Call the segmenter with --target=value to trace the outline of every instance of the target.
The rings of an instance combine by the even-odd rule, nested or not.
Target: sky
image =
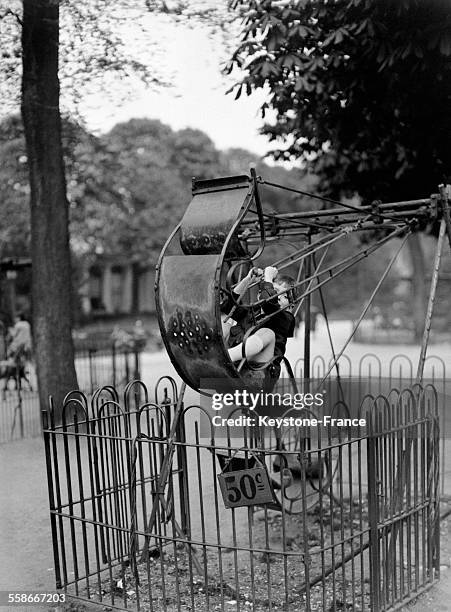
[[[227,56],[227,51],[219,39],[212,40],[204,29],[188,27],[170,22],[167,18],[149,17],[149,30],[158,33],[158,50],[143,50],[146,42],[140,39],[137,29],[132,22],[124,34],[136,48],[138,54],[149,53],[149,61],[163,63],[166,72],[171,73],[171,87],[145,89],[142,84],[134,82],[132,99],[124,104],[105,103],[102,93],[96,92],[87,96],[82,112],[90,129],[98,132],[108,131],[115,123],[135,117],[157,118],[175,129],[190,127],[200,129],[208,134],[218,148],[241,147],[263,156],[270,146],[266,138],[257,133],[262,123],[258,110],[265,97],[262,93],[256,93],[249,97],[244,95],[237,101],[232,94],[226,95],[226,91],[235,80],[221,75],[220,65]]]

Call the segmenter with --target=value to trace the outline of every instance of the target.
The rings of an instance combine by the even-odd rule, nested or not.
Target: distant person
[[[135,323],[132,331],[133,337],[135,344],[135,348],[138,350],[143,350],[146,346],[149,335],[143,324],[141,320],[137,319]]]
[[[124,350],[128,351],[133,349],[133,336],[123,329],[116,325],[115,325],[113,330],[111,336],[113,340],[115,348],[119,350]]]
[[[23,359],[28,362],[31,359],[32,347],[31,326],[22,313],[15,318],[15,323],[13,327],[10,331],[10,340],[7,353],[8,357],[17,361]]]

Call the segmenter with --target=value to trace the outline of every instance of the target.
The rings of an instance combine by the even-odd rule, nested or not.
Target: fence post
[[[436,399],[434,414],[431,417],[433,432],[433,452],[432,465],[428,468],[433,470],[434,477],[433,482],[433,489],[432,493],[434,502],[433,517],[434,522],[432,532],[433,541],[432,550],[432,564],[434,572],[434,578],[440,579],[440,567],[441,563],[440,558],[440,472],[441,466],[444,472],[444,465],[440,466],[440,424],[438,412],[438,400]]]
[[[112,347],[112,369],[113,385],[116,389],[116,344],[113,340]]]
[[[134,380],[140,380],[141,377],[140,372],[140,354],[139,350],[138,350],[135,345],[133,353],[134,355]]]
[[[380,608],[380,583],[381,579],[380,564],[379,536],[378,529],[379,509],[377,471],[377,439],[374,435],[372,415],[368,410],[367,415],[367,459],[368,481],[368,507],[369,529],[370,576],[370,603],[372,612],[379,612]]]
[[[60,589],[63,585],[61,579],[58,545],[58,538],[55,511],[55,506],[52,471],[52,460],[48,427],[48,411],[43,409],[42,414],[43,436],[44,442],[46,465],[48,492],[50,516],[50,520],[52,537],[53,552],[55,571],[56,588]]]
[[[126,383],[130,382],[130,378],[129,359],[129,353],[127,349],[125,349],[124,351],[124,355],[125,375],[125,379]]]
[[[16,364],[16,381],[15,381],[17,393],[17,404],[16,409],[19,414],[20,436],[22,440],[24,437],[24,430],[23,407],[23,403],[21,383],[20,373],[19,368],[19,364]]]
[[[95,393],[94,392],[95,385],[94,381],[93,364],[93,360],[92,355],[94,351],[95,353],[95,349],[89,348],[88,351],[88,356],[89,374],[90,380],[91,394]]]
[[[183,531],[187,536],[191,537],[191,530],[189,504],[188,467],[186,441],[185,419],[183,415],[178,424],[176,430],[176,441],[181,443],[177,447],[177,464],[179,472],[178,476],[179,484],[180,511],[181,517],[181,527]]]

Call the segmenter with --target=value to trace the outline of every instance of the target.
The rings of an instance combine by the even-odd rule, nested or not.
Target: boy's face
[[[288,290],[289,288],[285,283],[281,283],[276,280],[273,281],[273,286],[277,293],[281,291]],[[289,305],[289,300],[287,296],[287,293],[284,293],[278,296],[278,300],[280,307],[284,307]]]

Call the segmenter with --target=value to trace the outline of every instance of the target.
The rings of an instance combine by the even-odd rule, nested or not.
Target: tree
[[[356,192],[365,200],[380,199],[387,201],[425,197],[451,174],[451,113],[451,17],[448,1],[392,0],[317,0],[257,2],[237,0],[234,4],[247,10],[242,32],[242,41],[227,67],[228,72],[237,66],[242,72],[242,78],[235,88],[236,96],[261,88],[269,90],[268,102],[262,106],[262,114],[272,110],[274,120],[265,124],[262,130],[277,146],[272,153],[276,159],[300,159],[314,171],[329,194]],[[417,312],[421,313],[425,296],[418,239],[414,237],[410,245],[416,269],[414,277]],[[421,314],[416,326],[419,333],[422,323]]]
[[[53,395],[58,410],[67,391],[77,387],[71,331],[71,267],[68,228],[68,207],[61,135],[60,102],[60,76],[71,79],[72,84],[88,72],[92,77],[108,67],[126,71],[130,67],[146,76],[146,68],[136,60],[125,61],[110,26],[111,21],[96,19],[99,10],[106,7],[102,0],[91,3],[91,12],[87,12],[82,5],[65,6],[63,22],[72,24],[74,35],[66,39],[65,51],[66,55],[65,73],[59,71],[60,33],[60,0],[23,0],[22,5],[15,0],[0,12],[6,43],[2,48],[3,87],[8,101],[18,100],[17,75],[21,74],[21,109],[25,133],[29,179],[31,226],[31,252],[33,263],[32,300],[34,344],[36,355],[38,382],[41,405],[46,405],[49,394]],[[87,30],[100,34],[95,45],[86,45],[83,40]],[[18,70],[17,62],[22,58],[22,71]]]
[[[31,234],[31,250],[33,258],[32,306],[33,316],[33,335],[36,354],[36,363],[41,407],[45,406],[51,393],[54,397],[56,406],[61,406],[65,394],[71,389],[77,388],[71,328],[71,269],[68,227],[68,208],[61,139],[61,125],[59,108],[58,52],[59,30],[59,2],[48,0],[24,0],[23,9],[22,43],[23,57],[22,98],[21,108],[26,140],[30,186]]]
[[[81,88],[76,85],[95,79],[107,71],[128,75],[137,75],[152,84],[160,83],[159,74],[131,55],[113,25],[126,23],[132,13],[139,25],[139,12],[157,10],[181,16],[188,11],[203,18],[209,17],[210,8],[192,11],[185,2],[168,3],[164,2],[115,0],[114,4],[105,0],[75,3],[66,0],[13,0],[6,5],[0,3],[0,20],[2,24],[2,50],[0,57],[3,80],[1,102],[17,101],[20,96],[27,151],[30,191],[31,231],[31,253],[33,261],[33,321],[39,392],[42,407],[47,404],[49,394],[53,395],[58,409],[66,392],[76,386],[71,329],[71,266],[68,229],[68,205],[61,136],[60,97],[60,83],[64,83],[64,91],[73,102],[79,101]],[[60,69],[59,60],[60,50],[64,55],[64,68]],[[64,25],[61,38],[65,44],[60,44],[60,23]],[[21,89],[17,86],[21,74]],[[21,71],[17,64],[22,61]]]

